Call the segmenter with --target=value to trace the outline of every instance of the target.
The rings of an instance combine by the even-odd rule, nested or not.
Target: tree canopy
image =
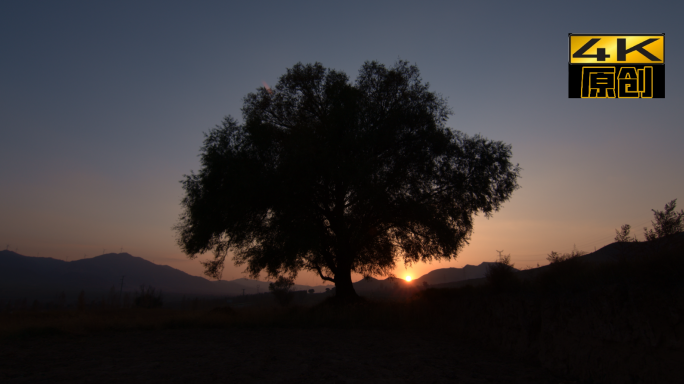
[[[320,64],[297,64],[283,74],[273,89],[261,88],[245,97],[242,109],[243,124],[229,116],[207,134],[201,150],[201,170],[183,177],[183,211],[177,226],[179,246],[191,258],[206,252],[213,252],[213,259],[204,263],[207,275],[219,278],[230,251],[236,265],[244,265],[253,278],[265,271],[271,278],[287,274],[293,277],[301,270],[315,271],[322,279],[335,283],[338,297],[351,298],[356,296],[351,279],[352,271],[364,275],[389,275],[398,261],[411,263],[454,258],[468,241],[473,229],[473,216],[480,212],[488,217],[509,199],[518,186],[519,166],[511,163],[511,146],[501,142],[464,134],[445,126],[451,111],[442,97],[429,90],[429,84],[423,83],[417,67],[402,60],[389,68],[376,62],[365,62],[353,84],[343,72],[325,68]]]

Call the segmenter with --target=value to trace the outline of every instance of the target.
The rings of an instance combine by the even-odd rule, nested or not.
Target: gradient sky
[[[453,261],[396,268],[396,275],[417,277],[433,269],[492,261],[502,249],[518,267],[541,265],[550,251],[568,252],[575,246],[588,252],[612,242],[617,227],[629,222],[643,240],[643,227],[651,224],[652,212],[676,197],[684,208],[682,94],[684,90],[681,6],[678,2],[495,2],[413,1],[308,2],[146,1],[4,1],[0,2],[0,244],[22,254],[72,260],[120,250],[197,275],[203,275],[200,262],[187,260],[176,245],[173,227],[180,213],[182,176],[200,168],[198,155],[204,134],[228,114],[241,118],[242,98],[266,82],[271,86],[293,63],[320,61],[324,66],[344,71],[354,80],[363,61],[374,60],[390,65],[400,58],[416,64],[432,89],[446,97],[454,113],[448,124],[451,128],[512,144],[513,160],[523,168],[520,188],[492,219],[477,218],[470,245]],[[666,33],[666,98],[649,100],[584,100],[567,98],[567,33],[662,33]],[[223,279],[243,278],[242,268],[227,267]],[[312,274],[301,274],[298,283],[318,284],[322,281]]]

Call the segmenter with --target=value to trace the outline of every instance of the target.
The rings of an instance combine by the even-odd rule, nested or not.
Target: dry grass
[[[307,307],[298,306],[287,308],[248,308],[232,309],[228,307],[216,308],[211,310],[132,309],[79,311],[75,310],[47,311],[16,311],[10,314],[0,314],[0,340],[30,337],[42,337],[61,334],[84,335],[102,332],[113,332],[135,330],[152,330],[190,328],[264,327],[309,328],[377,328],[388,329],[420,326],[420,320],[411,315],[413,303],[405,302],[399,303],[366,301],[355,305],[341,307],[326,305]]]

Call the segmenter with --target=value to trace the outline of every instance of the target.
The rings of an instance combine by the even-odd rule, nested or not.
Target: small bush
[[[494,263],[489,265],[485,276],[489,284],[497,291],[502,291],[517,287],[520,282],[513,264],[510,259],[510,255],[501,255],[501,250],[498,260]]]
[[[289,305],[293,298],[294,298],[294,294],[290,290],[294,283],[293,279],[283,276],[279,276],[275,282],[269,284],[269,291],[271,291],[280,305],[285,306]]]
[[[548,256],[547,254],[547,259],[551,264],[555,264],[568,261],[587,254],[585,251],[580,251],[573,245],[573,250],[569,253],[559,254],[558,252],[552,251]]]
[[[588,277],[587,265],[579,258],[587,253],[584,251],[580,251],[574,246],[573,250],[569,253],[560,254],[560,253],[553,251],[546,257],[550,263],[548,269],[541,273],[537,280],[544,289],[571,288],[583,283]]]

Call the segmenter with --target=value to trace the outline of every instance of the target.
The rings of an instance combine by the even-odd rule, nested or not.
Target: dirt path
[[[5,383],[239,383],[520,383],[567,383],[534,364],[458,343],[448,337],[427,331],[414,331],[251,329],[179,330],[121,332],[86,336],[65,336],[0,343],[0,382]]]

